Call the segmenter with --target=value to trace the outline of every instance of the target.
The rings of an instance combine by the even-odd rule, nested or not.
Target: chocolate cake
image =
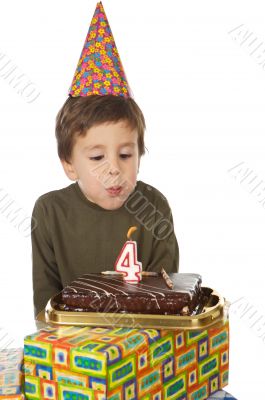
[[[159,314],[164,315],[168,314],[183,315],[190,315],[195,314],[199,304],[201,296],[201,276],[197,274],[187,273],[171,273],[168,275],[171,281],[171,289],[161,273],[151,273],[153,276],[143,274],[141,282],[134,284],[130,284],[125,282],[122,275],[113,273],[109,275],[91,273],[86,274],[72,282],[69,286],[65,287],[61,293],[61,300],[60,309],[65,311],[96,312],[121,312],[126,313]]]

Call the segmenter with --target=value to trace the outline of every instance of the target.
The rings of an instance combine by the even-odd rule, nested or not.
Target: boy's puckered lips
[[[120,193],[122,188],[121,186],[115,186],[111,187],[105,190],[109,191],[107,192],[110,194],[116,195]]]

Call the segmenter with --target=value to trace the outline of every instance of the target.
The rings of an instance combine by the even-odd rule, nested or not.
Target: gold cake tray
[[[62,311],[55,307],[60,303],[60,293],[50,299],[45,309],[37,315],[36,320],[47,324],[56,326],[61,325],[93,326],[102,327],[125,327],[141,329],[153,328],[154,329],[166,329],[175,330],[179,329],[186,330],[200,330],[223,325],[228,318],[228,311],[230,303],[224,299],[221,295],[211,288],[202,287],[204,297],[204,301],[200,309],[195,315],[189,316],[151,314],[142,314],[122,313],[70,311]]]

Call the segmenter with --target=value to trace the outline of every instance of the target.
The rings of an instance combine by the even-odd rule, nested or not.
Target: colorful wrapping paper
[[[125,74],[119,55],[102,3],[100,1],[97,6],[86,38],[69,92],[72,97],[81,96],[87,96],[95,94],[100,95],[120,95],[126,97],[131,97],[129,86]]]
[[[229,326],[227,321],[222,327],[201,331],[176,331],[149,329],[78,327],[48,328],[26,337],[24,341],[25,394],[27,399],[107,400],[166,400],[205,399],[228,383],[228,368]]]
[[[23,380],[22,368],[23,362],[23,349],[2,349],[0,352],[0,399],[21,399]]]

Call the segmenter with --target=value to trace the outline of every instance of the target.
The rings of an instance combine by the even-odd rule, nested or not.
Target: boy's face
[[[78,136],[75,142],[70,163],[65,161],[61,161],[66,174],[72,180],[77,181],[82,191],[88,199],[105,209],[112,210],[120,208],[134,189],[136,184],[138,170],[140,162],[138,147],[138,132],[129,127],[128,122],[123,120],[118,122],[110,122],[104,123],[94,126],[89,129],[84,137]],[[121,187],[120,191],[116,190],[107,190],[112,187]]]

